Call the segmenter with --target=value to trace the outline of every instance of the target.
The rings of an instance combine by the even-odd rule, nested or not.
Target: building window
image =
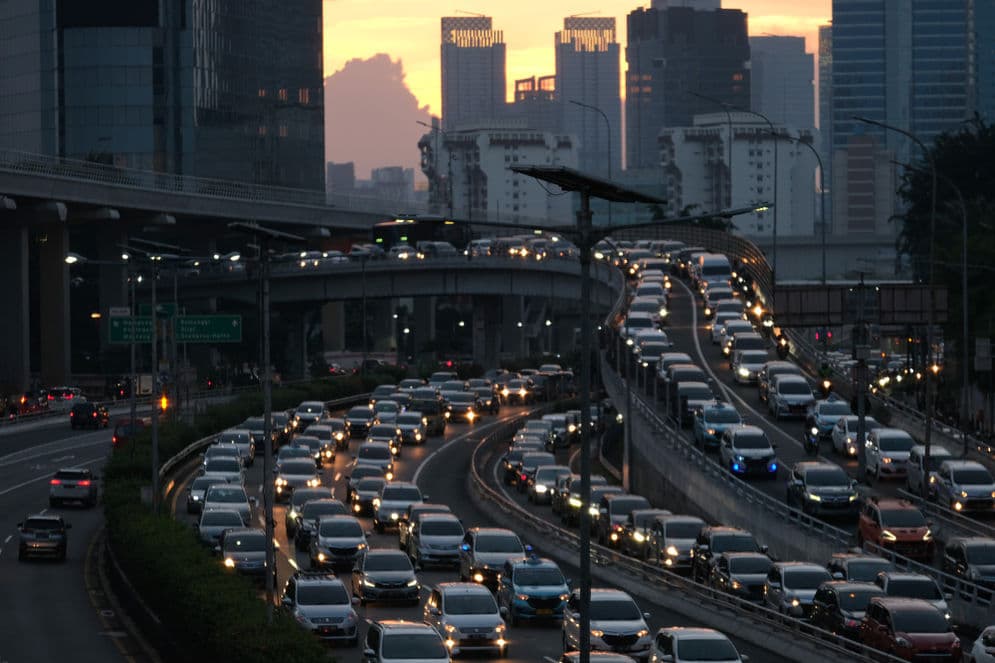
[[[285,125],[280,125],[278,129],[278,133],[279,137],[284,138],[288,137],[288,127]]]
[[[310,92],[309,88],[300,88],[298,92],[298,100],[300,104],[304,105],[308,105],[310,102]]]
[[[288,94],[286,89],[285,88],[281,88],[278,93],[278,97],[280,101],[287,101],[288,99]]]
[[[265,88],[260,88],[258,91],[258,97],[263,98],[267,97],[267,92]]]

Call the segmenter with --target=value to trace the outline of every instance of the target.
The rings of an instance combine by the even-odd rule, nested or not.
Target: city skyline
[[[386,53],[403,64],[406,84],[422,106],[427,106],[433,115],[441,115],[441,88],[439,26],[443,16],[467,16],[477,12],[492,18],[494,29],[502,31],[507,45],[506,100],[512,101],[514,80],[551,74],[555,71],[554,34],[562,28],[563,18],[573,15],[615,17],[618,30],[618,42],[624,46],[627,41],[625,26],[627,13],[648,3],[620,4],[614,12],[584,12],[585,8],[564,0],[552,0],[539,6],[520,0],[512,0],[496,6],[479,2],[466,5],[460,10],[440,2],[408,3],[392,0],[374,4],[358,0],[325,0],[324,27],[325,37],[324,60],[326,77],[340,70],[351,60],[369,58],[379,53]],[[806,37],[806,51],[814,54],[818,49],[818,27],[830,21],[831,0],[798,3],[787,0],[723,0],[723,8],[740,9],[749,15],[750,36],[781,35]]]

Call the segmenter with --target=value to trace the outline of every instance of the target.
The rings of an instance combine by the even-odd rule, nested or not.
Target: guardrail
[[[795,618],[702,585],[668,570],[623,555],[609,548],[591,542],[592,562],[600,566],[610,567],[663,592],[679,592],[690,595],[700,603],[710,608],[734,613],[749,628],[754,628],[759,623],[807,643],[819,653],[831,656],[845,656],[846,660],[894,662],[901,660],[888,654],[842,638]],[[580,544],[578,535],[528,511],[490,486],[481,475],[479,456],[485,445],[494,437],[509,436],[514,432],[514,423],[492,433],[475,448],[470,465],[471,477],[474,487],[486,499],[492,502],[507,513],[542,534],[543,541],[571,551],[579,551]]]
[[[976,520],[931,501],[925,500],[920,496],[899,488],[898,492],[900,496],[916,505],[923,513],[931,517],[942,525],[942,533],[954,536],[977,536],[981,535],[995,538],[995,526]]]

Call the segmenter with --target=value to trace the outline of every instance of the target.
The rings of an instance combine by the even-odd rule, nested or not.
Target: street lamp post
[[[934,278],[937,190],[937,171],[934,156],[924,143],[912,132],[875,120],[859,116],[852,116],[855,120],[901,134],[917,144],[929,164],[931,173],[931,202],[928,275],[929,297],[930,302],[927,315],[926,345],[927,355],[932,351],[932,335],[935,318],[935,283]],[[925,370],[926,410],[924,441],[924,465],[928,466],[930,459],[932,432],[935,404],[935,397],[932,386],[932,371]],[[923,482],[922,489],[924,499],[928,497],[928,482]]]
[[[605,123],[607,132],[607,176],[608,180],[612,180],[612,146],[611,123],[606,113],[598,107],[575,100],[569,100],[569,103],[595,112],[601,115]],[[608,224],[612,226],[612,204],[609,200],[608,207]]]

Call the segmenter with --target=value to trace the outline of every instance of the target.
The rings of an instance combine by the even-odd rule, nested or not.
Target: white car
[[[731,338],[733,334],[743,332],[751,332],[755,330],[751,322],[738,317],[726,321],[722,326],[713,326],[712,333],[712,339],[714,343],[722,345],[727,338]]]
[[[434,628],[426,624],[397,620],[371,621],[363,649],[363,663],[451,663],[451,658],[442,638]]]
[[[766,350],[742,350],[736,352],[732,361],[732,369],[735,381],[741,384],[752,384],[757,382],[758,374],[764,365],[770,359]]]
[[[731,312],[718,312],[708,326],[711,338],[713,344],[719,344],[723,336],[723,328],[726,323],[732,320],[742,320],[742,315]]]
[[[879,479],[886,477],[905,477],[907,464],[911,449],[916,446],[916,442],[909,433],[901,429],[880,427],[868,433],[865,446],[866,466],[867,473]]]
[[[626,592],[615,589],[592,589],[589,608],[591,633],[590,644],[592,650],[623,652],[637,659],[645,659],[649,656],[652,640],[646,621],[650,617],[649,613],[642,613],[633,599]],[[575,589],[568,600],[563,619],[563,643],[566,650],[579,648],[580,616],[580,591]]]
[[[706,661],[710,663],[739,663],[749,661],[749,656],[740,655],[735,647],[723,633],[707,628],[671,627],[661,629],[657,632],[649,660],[652,663],[700,663]]]
[[[245,490],[241,485],[217,484],[209,487],[205,493],[203,500],[203,512],[207,512],[213,509],[229,510],[238,512],[247,527],[251,523],[252,509],[256,502],[255,498],[247,495]]]
[[[788,416],[804,418],[807,411],[815,402],[815,397],[807,380],[803,377],[795,375],[779,375],[774,378],[768,397],[768,408],[772,416],[776,419]]]
[[[424,621],[433,627],[444,639],[446,645],[453,655],[481,651],[493,652],[502,658],[508,657],[508,642],[506,638],[506,625],[500,614],[497,602],[489,589],[479,584],[462,582],[447,582],[438,584],[432,591],[424,608]]]
[[[832,430],[831,434],[833,449],[837,454],[856,458],[859,448],[857,431],[858,419],[857,415],[847,415],[839,418]],[[869,432],[881,427],[881,424],[872,417],[866,415],[865,420],[864,441]]]
[[[971,648],[965,655],[965,663],[995,663],[995,626],[990,626],[984,629]]]
[[[232,484],[240,485],[244,484],[244,467],[241,460],[235,457],[216,457],[207,461],[202,471],[201,476],[211,478],[220,479]]]

